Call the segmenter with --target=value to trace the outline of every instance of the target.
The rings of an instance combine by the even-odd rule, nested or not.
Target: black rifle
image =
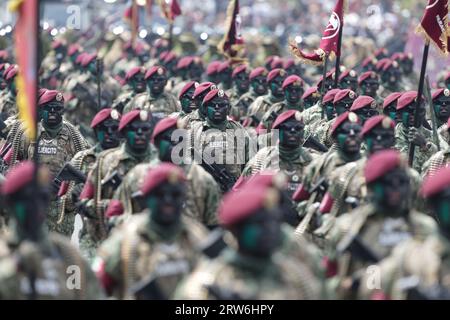
[[[105,187],[110,187],[114,190],[122,183],[122,179],[120,175],[118,174],[117,170],[114,170],[109,176],[102,180],[101,184]]]
[[[205,287],[212,296],[218,300],[244,300],[243,296],[242,298],[238,293],[220,287],[216,285],[206,285]]]
[[[237,180],[231,173],[229,173],[225,166],[220,164],[212,163],[207,163],[203,158],[198,152],[197,150],[193,149],[194,153],[194,159],[198,159],[201,161],[201,165],[214,179],[219,185],[221,189],[224,193],[232,189]]]
[[[54,193],[57,193],[60,188],[63,181],[73,181],[78,184],[79,183],[85,183],[87,179],[87,176],[82,172],[74,167],[69,163],[66,163],[63,168],[62,168],[54,179],[52,185],[52,186]]]
[[[429,288],[424,288],[417,286],[411,288],[407,290],[407,300],[450,300],[450,290],[440,285],[435,285]]]
[[[142,193],[139,189],[138,191],[134,192],[131,196],[132,203],[132,207],[133,213],[143,211],[145,207],[144,200]]]
[[[328,152],[329,149],[318,140],[314,137],[311,134],[306,140],[303,146],[309,148],[316,150],[323,153]]]
[[[159,279],[151,275],[144,278],[140,281],[133,285],[129,290],[130,295],[137,300],[168,300],[168,298],[161,289],[157,281]]]
[[[207,237],[200,245],[200,251],[204,253],[207,256],[212,259],[218,256],[227,246],[223,238],[224,234],[224,232],[221,228],[217,228],[213,230],[212,230]]]

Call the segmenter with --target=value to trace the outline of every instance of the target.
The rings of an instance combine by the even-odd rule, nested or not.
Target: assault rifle
[[[63,181],[74,181],[78,184],[79,183],[85,183],[87,179],[87,177],[84,173],[79,170],[78,170],[69,163],[66,163],[63,168],[62,168],[54,179],[52,184],[53,192],[57,193],[60,188]]]
[[[168,298],[164,292],[163,292],[158,283],[158,278],[153,276],[154,275],[149,275],[138,282],[132,286],[129,290],[129,294],[137,300],[168,300]]]

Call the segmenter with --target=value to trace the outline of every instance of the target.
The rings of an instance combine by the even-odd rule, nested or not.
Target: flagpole
[[[338,84],[340,73],[341,48],[343,32],[343,26],[344,25],[340,26],[338,38],[338,45],[337,43],[338,53],[340,54],[336,54],[335,75],[334,84],[334,88],[338,88]]]
[[[173,26],[174,22],[172,21],[170,21],[169,24],[169,37],[168,42],[169,40],[168,49],[170,51],[171,51],[173,47]]]
[[[424,48],[420,75],[418,91],[416,102],[414,117],[414,127],[419,128],[421,123],[419,122],[423,119],[419,119],[418,115],[420,109],[420,105],[422,98],[424,86],[424,80],[426,71],[430,42],[427,40]],[[414,158],[415,150],[415,144],[410,143],[409,150],[409,164],[412,168]]]
[[[325,111],[323,107],[323,103],[322,103],[325,92],[325,81],[327,72],[327,68],[329,59],[329,55],[327,54],[326,53],[323,68],[323,75],[322,79],[321,88],[319,88],[321,96],[321,118],[324,119],[325,117]]]

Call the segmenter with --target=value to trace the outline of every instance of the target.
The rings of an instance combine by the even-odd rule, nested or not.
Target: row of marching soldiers
[[[97,54],[83,51],[81,45],[54,41],[51,52],[44,61],[38,100],[38,138],[31,142],[17,113],[15,78],[19,70],[6,51],[0,51],[1,173],[0,299],[100,299],[109,297],[135,299],[450,299],[450,169],[444,168],[450,160],[450,72],[443,76],[415,115],[417,81],[411,56],[400,52],[388,57],[386,50],[379,50],[353,69],[343,67],[337,80],[333,69],[323,79],[318,68],[300,66],[290,58],[268,57],[264,66],[234,65],[227,61],[212,61],[204,69],[202,57],[178,56],[167,48],[167,41],[159,39],[145,60],[133,46],[125,44],[122,57],[112,65],[103,65]],[[411,144],[416,149],[412,167],[406,158]]]

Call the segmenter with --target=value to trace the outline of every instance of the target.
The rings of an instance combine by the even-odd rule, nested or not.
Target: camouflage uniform
[[[185,216],[189,217],[206,226],[214,226],[218,225],[217,214],[217,209],[221,199],[221,192],[214,179],[198,164],[192,163],[193,164],[181,166],[185,173],[187,179],[186,198],[183,213]],[[114,194],[113,198],[121,201],[124,208],[124,215],[131,215],[137,212],[133,204],[132,195],[138,191],[143,182],[145,174],[149,169],[157,164],[156,162],[151,164],[144,163],[136,166],[128,172],[121,184]]]
[[[311,126],[322,118],[322,108],[319,103],[318,103],[313,106],[307,109],[302,112],[302,117],[304,122],[306,126]]]
[[[67,121],[63,120],[61,128],[55,137],[52,137],[43,127],[40,123],[38,127],[38,138],[39,144],[38,149],[39,159],[39,163],[48,167],[52,176],[55,177],[62,168],[68,162],[79,152],[88,148],[89,144],[75,127]],[[69,235],[73,232],[74,216],[68,216],[60,215],[58,199],[54,196],[50,205],[46,222],[50,231],[55,231],[65,235]],[[35,148],[35,141],[30,141],[26,136],[22,126],[12,140],[14,153],[10,164],[15,165],[17,161],[33,159]]]
[[[149,93],[145,92],[137,95],[132,99],[129,102],[124,108],[123,112],[124,114],[130,111],[137,109],[151,111],[153,117],[160,119],[164,118],[175,112],[180,111],[180,107],[178,101],[176,97],[170,93],[164,91],[158,98],[151,97]]]
[[[230,101],[232,105],[231,109],[230,114],[236,121],[240,121],[241,119],[247,115],[250,106],[258,97],[252,88],[247,92],[233,100]]]
[[[425,177],[429,175],[433,175],[440,167],[447,166],[450,162],[450,149],[445,149],[447,150],[440,151],[431,156],[423,165],[421,173],[422,173],[422,177]]]
[[[160,289],[167,298],[172,299],[176,286],[185,275],[191,271],[196,264],[200,254],[196,249],[199,243],[204,239],[206,233],[202,226],[188,220],[182,221],[177,234],[171,239],[165,239],[158,230],[156,225],[152,226],[148,211],[132,216],[126,223],[115,229],[109,238],[103,242],[97,253],[103,264],[104,271],[114,282],[114,296],[121,298],[130,298],[129,289],[138,282],[149,276],[155,277]]]
[[[16,243],[13,238],[9,241],[0,241],[0,300],[23,300],[27,299],[52,300],[91,300],[104,298],[104,294],[95,275],[88,264],[80,255],[76,248],[72,246],[68,240],[60,235],[51,233],[45,241],[36,243],[28,242]],[[80,289],[71,289],[68,285],[73,274],[69,271],[71,266],[76,266],[80,268]],[[30,288],[30,281],[31,271],[35,277],[35,296]]]
[[[270,94],[256,98],[254,102],[249,106],[248,111],[248,116],[253,116],[257,118],[259,120],[261,120],[263,116],[269,109],[273,104],[281,102],[283,98],[279,99],[273,98],[271,98]]]
[[[319,295],[319,286],[311,272],[294,258],[280,253],[275,253],[269,262],[264,259],[264,263],[255,258],[246,257],[230,249],[214,260],[204,260],[180,286],[176,291],[175,299],[231,299],[235,298],[260,300],[271,299],[277,300],[290,299],[299,299],[304,300],[317,299]],[[214,286],[220,289],[225,297],[217,297],[206,287]]]
[[[17,106],[16,103],[16,96],[12,94],[12,93],[8,91],[7,93],[3,95],[1,100],[0,103],[0,113],[7,117],[15,116],[18,112]]]

